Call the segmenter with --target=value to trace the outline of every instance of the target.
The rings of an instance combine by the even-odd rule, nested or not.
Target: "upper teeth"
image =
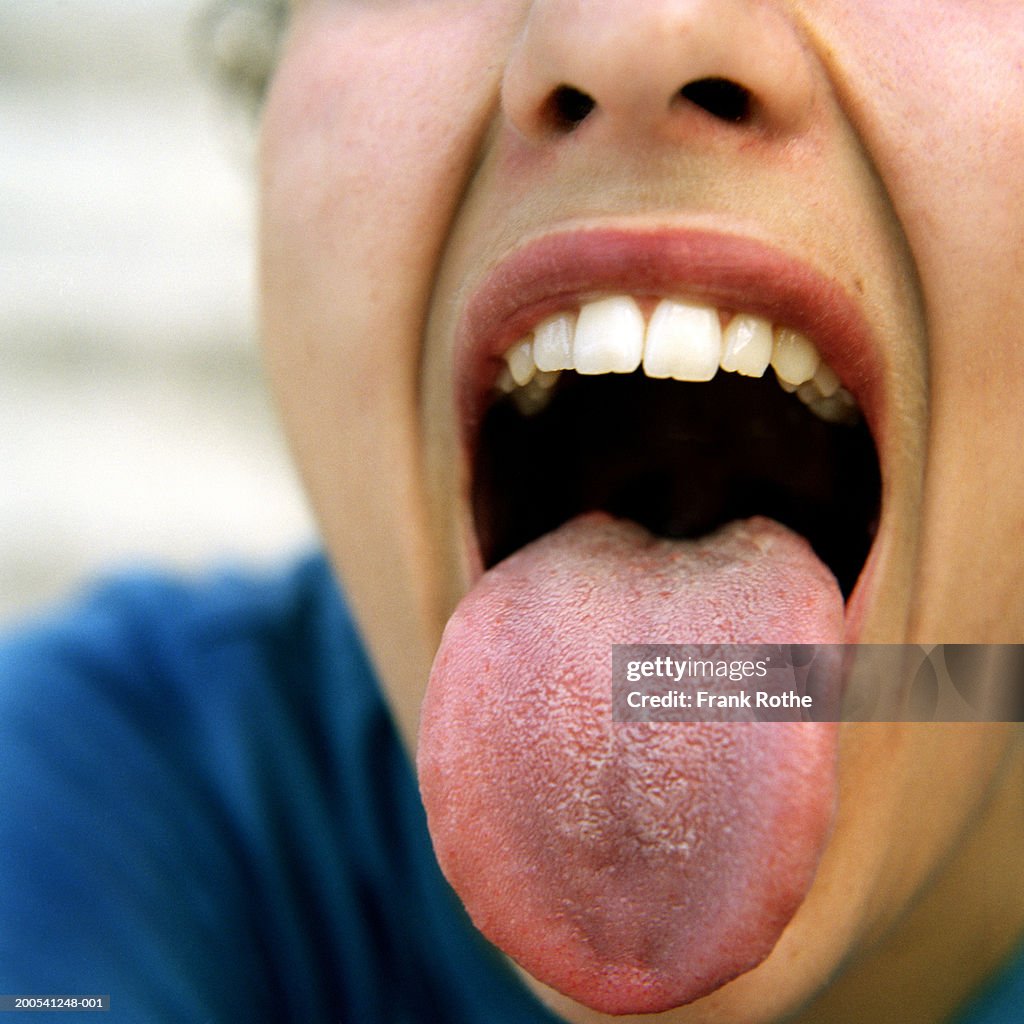
[[[574,370],[580,374],[630,373],[642,366],[646,377],[708,382],[721,370],[760,378],[771,364],[783,389],[794,392],[819,417],[832,422],[851,422],[857,418],[856,402],[807,337],[791,328],[775,326],[762,317],[741,312],[726,318],[714,307],[671,299],[660,300],[648,319],[634,297],[613,295],[587,302],[576,312],[562,312],[539,323],[532,333],[516,342],[505,353],[506,366],[497,380],[501,391],[512,392],[524,412],[535,412],[550,400],[552,386],[561,370]]]

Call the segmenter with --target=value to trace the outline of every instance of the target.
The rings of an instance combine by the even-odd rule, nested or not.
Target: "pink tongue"
[[[833,577],[802,539],[767,519],[735,523],[695,543],[655,539],[638,525],[591,513],[536,541],[488,572],[462,601],[445,630],[424,703],[418,759],[421,790],[439,863],[481,931],[537,978],[579,1002],[608,1013],[656,1012],[697,999],[764,960],[804,898],[829,829],[834,798],[835,726],[803,723],[613,724],[611,718],[611,643],[839,643],[843,635],[843,602]]]

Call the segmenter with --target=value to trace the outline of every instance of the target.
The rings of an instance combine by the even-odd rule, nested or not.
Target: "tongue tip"
[[[593,975],[587,975],[560,980],[558,984],[547,983],[550,988],[592,1010],[612,1016],[662,1013],[697,1001],[712,993],[757,964],[751,963],[725,975],[682,988],[674,977],[666,977],[663,972],[637,967],[616,965],[603,967]],[[544,971],[529,971],[534,977],[544,977]]]
[[[687,957],[685,971],[675,962],[653,965],[627,960],[612,962],[596,960],[590,963],[574,949],[555,954],[541,961],[515,958],[520,967],[546,987],[598,1012],[614,1016],[661,1013],[699,1001],[763,962],[775,944],[774,940],[756,952],[746,951],[747,955],[732,957],[727,964],[691,951]]]

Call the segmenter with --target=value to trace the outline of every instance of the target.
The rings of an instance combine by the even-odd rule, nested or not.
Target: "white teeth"
[[[634,299],[624,296],[614,296],[585,304],[581,309],[577,320],[573,350],[575,368],[578,373],[592,375],[608,373],[631,373],[639,367],[643,351],[645,324],[643,314]]]
[[[795,385],[800,385],[812,378],[819,365],[820,357],[813,343],[802,334],[789,328],[778,328],[775,333],[771,364],[780,380]]]
[[[532,342],[529,338],[518,343],[508,350],[505,357],[508,368],[513,379],[518,386],[522,387],[530,382],[537,370],[532,351]]]
[[[555,371],[574,368],[573,353],[573,342],[575,330],[574,318],[567,314],[559,314],[544,321],[534,330],[533,357],[538,369],[542,371]]]
[[[840,386],[840,380],[838,376],[832,368],[822,361],[815,372],[813,382],[820,394],[824,397],[830,397],[836,393]]]
[[[670,300],[663,300],[656,307],[647,330],[643,361],[644,372],[648,377],[662,378],[669,377],[682,381],[702,382],[711,380],[717,372],[721,360],[722,342],[721,328],[717,311],[708,307],[685,304]]]
[[[540,412],[549,405],[553,397],[552,383],[544,383],[539,375],[531,380],[526,386],[518,388],[512,393],[512,398],[520,414],[526,416],[534,416]]]
[[[501,367],[494,386],[503,394],[509,394],[515,391],[517,387],[516,383],[509,369],[507,363]]]
[[[813,378],[795,388],[796,394],[807,405],[824,397],[818,388]],[[787,385],[787,389],[793,385]]]
[[[517,385],[507,364],[501,368],[495,385],[503,394],[510,394],[520,414],[526,416],[533,416],[540,412],[552,401],[554,390],[562,371],[536,371],[525,385]]]
[[[760,317],[740,313],[731,319],[724,333],[724,348],[721,363],[723,370],[733,372],[752,377],[762,377],[771,361],[773,347],[772,324]]]
[[[795,396],[824,421],[854,423],[860,417],[856,402],[807,337],[794,329],[774,326],[763,317],[745,313],[733,314],[723,331],[721,313],[712,307],[665,298],[656,304],[648,322],[636,299],[620,294],[585,303],[578,313],[564,312],[541,321],[532,334],[514,343],[506,353],[495,384],[496,390],[512,396],[521,412],[532,416],[550,403],[555,385],[564,369],[584,374],[631,373],[642,364],[646,376],[696,382],[710,381],[719,370],[761,378],[771,364],[779,387]]]
[[[833,395],[826,397],[821,397],[812,402],[808,403],[810,409],[820,418],[828,422],[851,424],[858,422],[859,418],[859,411],[851,394],[841,387]]]
[[[532,382],[539,388],[543,390],[550,390],[556,385],[561,375],[561,370],[549,371],[539,370]]]

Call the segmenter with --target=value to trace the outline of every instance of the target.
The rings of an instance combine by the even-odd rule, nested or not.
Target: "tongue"
[[[709,538],[686,542],[657,539],[635,524],[590,513],[531,544],[486,573],[458,607],[446,628],[424,703],[418,759],[421,788],[438,861],[480,930],[536,978],[593,1009],[616,1014],[661,1011],[702,997],[764,960],[807,893],[830,826],[834,797],[835,725],[807,723],[613,723],[611,711],[611,643],[839,643],[843,633],[843,603],[834,578],[803,540],[768,519],[733,523]]]

